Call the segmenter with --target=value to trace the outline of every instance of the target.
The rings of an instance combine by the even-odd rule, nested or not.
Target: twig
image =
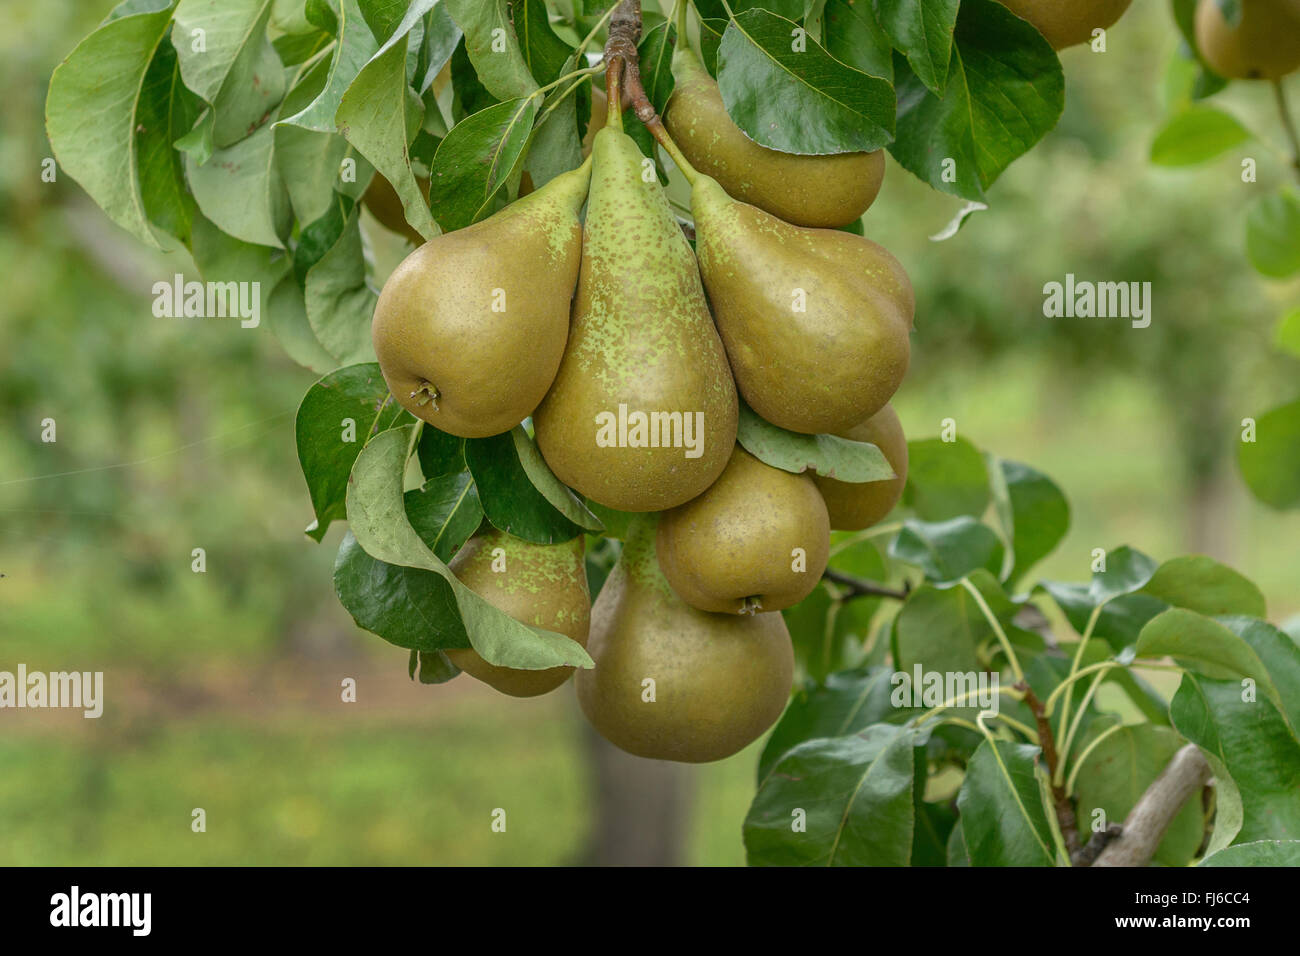
[[[1071,861],[1084,849],[1080,843],[1075,811],[1063,785],[1055,782],[1059,761],[1050,721],[1046,715],[1045,707],[1026,682],[1021,681],[1015,689],[1023,691],[1025,704],[1029,707],[1036,720],[1039,740],[1047,767],[1056,813]]]
[[[1290,113],[1285,96],[1282,80],[1278,78],[1271,81],[1283,128],[1291,147],[1292,157],[1292,166],[1300,178],[1300,137]]]
[[[1090,867],[1109,844],[1119,837],[1123,830],[1119,824],[1111,823],[1103,830],[1093,833],[1087,844],[1077,853],[1072,856],[1071,861],[1075,867]]]
[[[894,589],[876,582],[859,578],[828,568],[823,573],[823,578],[834,582],[848,588],[850,592],[845,599],[850,599],[862,596],[875,596],[886,597],[901,601],[906,599],[910,593],[911,588],[910,583],[905,583],[903,589]]]
[[[1134,806],[1124,822],[1121,835],[1111,842],[1092,865],[1097,866],[1144,866],[1152,858],[1168,826],[1190,797],[1209,782],[1213,772],[1196,744],[1188,744],[1179,750]]]

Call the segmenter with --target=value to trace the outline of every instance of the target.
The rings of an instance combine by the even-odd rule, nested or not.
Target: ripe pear
[[[584,561],[584,540],[581,535],[565,543],[546,545],[526,541],[491,528],[471,538],[452,559],[448,566],[464,584],[495,607],[523,623],[565,635],[585,646],[588,638],[591,605]],[[548,693],[567,681],[575,668],[566,666],[535,670],[502,667],[488,663],[473,648],[456,648],[443,651],[458,668],[501,692],[514,697],[530,697]]]
[[[663,573],[677,595],[693,607],[703,611],[748,614],[758,611],[777,611],[802,601],[817,586],[829,556],[829,521],[826,506],[809,474],[795,474],[769,466],[737,445],[727,466],[717,481],[703,495],[660,516],[656,547]]]
[[[674,52],[672,68],[676,84],[665,111],[664,124],[682,152],[694,167],[717,180],[732,195],[793,224],[834,228],[858,221],[880,191],[885,168],[883,151],[845,153],[832,155],[799,155],[766,148],[748,137],[728,116],[718,87],[694,52],[683,47]]]
[[[1196,8],[1195,31],[1197,45],[1204,59],[1216,73],[1227,78],[1256,79],[1278,79],[1300,68],[1300,4],[1290,0],[1242,0],[1240,23],[1234,27],[1227,22],[1214,0],[1200,0]]]
[[[629,512],[657,511],[679,505],[704,491],[723,470],[735,442],[738,409],[735,387],[723,348],[708,310],[694,258],[652,169],[643,168],[641,150],[613,123],[596,133],[587,223],[569,342],[552,388],[534,415],[536,438],[545,460],[563,482],[607,507]]]
[[[462,437],[485,437],[505,432],[532,413],[554,380],[568,335],[568,317],[581,257],[582,231],[578,216],[587,192],[590,166],[586,165],[548,181],[545,187],[476,224],[436,237],[413,251],[393,272],[378,298],[372,325],[372,340],[381,369],[392,394],[408,411],[445,432]]]
[[[1130,6],[1131,0],[999,0],[1012,12],[1035,26],[1056,50],[1091,41],[1093,29],[1111,27]]]
[[[836,433],[857,424],[883,407],[899,387],[908,368],[915,301],[910,281],[899,262],[880,245],[841,230],[797,228],[753,206],[732,199],[713,178],[695,173],[692,197],[700,270],[741,396],[762,418],[785,429],[805,433]]]
[[[624,750],[640,757],[704,763],[730,756],[756,739],[779,717],[790,695],[793,671],[793,654],[789,634],[781,614],[772,612],[749,615],[715,614],[697,610],[684,603],[668,584],[656,561],[654,519],[650,516],[633,521],[622,555],[594,605],[589,650],[596,668],[580,671],[575,681],[579,702],[589,721],[602,736]]]
[[[831,529],[845,531],[862,530],[875,524],[889,513],[901,498],[906,480],[908,465],[907,443],[898,417],[891,404],[887,405],[878,412],[857,425],[838,433],[840,437],[877,445],[897,477],[880,481],[853,483],[815,475],[814,480],[826,504]]]
[[[403,236],[416,246],[422,245],[425,241],[424,237],[407,222],[402,202],[392,184],[381,174],[376,172],[361,201],[380,224],[389,230]],[[427,197],[429,189],[429,179],[417,176],[417,182],[423,196]]]

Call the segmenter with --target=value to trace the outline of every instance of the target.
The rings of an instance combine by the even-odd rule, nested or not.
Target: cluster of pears
[[[531,417],[537,446],[561,481],[599,505],[631,514],[621,556],[592,607],[584,567],[584,540],[538,545],[485,526],[451,560],[452,571],[483,599],[526,624],[566,635],[587,648],[596,667],[577,672],[576,691],[585,715],[605,738],[639,757],[696,762],[720,759],[751,743],[776,720],[788,700],[794,668],[791,641],[780,611],[811,594],[827,565],[831,529],[863,529],[890,512],[901,494],[907,466],[906,439],[889,401],[907,370],[915,301],[907,274],[882,246],[833,226],[855,222],[879,191],[883,163],[878,153],[795,157],[755,145],[727,117],[716,86],[691,52],[682,50],[673,61],[678,83],[666,113],[680,150],[670,149],[690,184],[697,246],[692,251],[651,163],[623,130],[619,96],[610,95],[607,122],[593,136],[588,160],[478,223],[422,244],[394,271],[378,299],[371,332],[380,366],[393,396],[411,413],[443,432],[471,439],[498,434]],[[877,445],[895,472],[893,479],[858,484],[770,467],[736,443],[740,397],[770,423],[795,432],[833,434]],[[571,667],[534,671],[496,667],[468,648],[446,651],[457,666],[508,695],[532,697],[567,681]]]

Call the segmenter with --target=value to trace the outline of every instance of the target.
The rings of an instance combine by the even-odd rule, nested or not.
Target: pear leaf
[[[525,669],[542,669],[564,665],[590,667],[594,664],[582,646],[562,635],[524,625],[492,606],[464,585],[426,545],[406,517],[402,487],[408,449],[412,441],[411,426],[384,431],[372,439],[358,457],[348,484],[347,515],[354,537],[366,552],[384,563],[432,571],[449,584],[472,647],[490,664]]]
[[[809,435],[787,431],[762,419],[742,401],[739,415],[738,442],[750,453],[768,465],[796,474],[811,470],[821,475],[843,481],[860,482],[883,480],[896,476],[881,451],[871,443],[853,441],[830,435]]]

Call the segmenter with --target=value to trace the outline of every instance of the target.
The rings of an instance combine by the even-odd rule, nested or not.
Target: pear
[[[596,133],[586,230],[569,342],[553,386],[534,416],[536,439],[544,458],[561,481],[606,507],[632,512],[663,510],[690,500],[710,486],[725,466],[735,441],[738,409],[735,388],[721,341],[710,317],[695,260],[657,180],[635,143],[613,123]]]
[[[570,541],[552,545],[536,544],[490,528],[468,540],[448,565],[459,580],[493,606],[525,624],[565,635],[585,646],[588,636],[591,606],[584,561],[584,540],[581,535]],[[516,697],[530,697],[548,693],[567,681],[575,668],[566,666],[535,670],[508,668],[487,663],[473,648],[456,648],[443,651],[458,668],[505,694]]]
[[[894,478],[871,482],[853,483],[815,475],[813,479],[826,504],[831,529],[845,531],[862,530],[875,524],[888,514],[901,498],[906,480],[908,465],[907,443],[898,417],[891,404],[887,405],[872,417],[838,434],[842,438],[874,444],[883,454],[895,473]]]
[[[749,613],[780,610],[798,603],[815,589],[829,557],[829,521],[826,507],[810,475],[790,473],[767,465],[737,445],[721,477],[699,497],[661,515],[657,535],[657,551],[663,573],[677,595],[694,608],[710,612]]]
[[[596,668],[580,671],[574,683],[583,713],[601,735],[620,748],[640,757],[688,762],[707,762],[730,756],[756,739],[779,717],[790,695],[793,671],[793,650],[783,617],[775,612],[748,615],[714,614],[697,610],[684,603],[669,586],[656,561],[654,517],[633,520],[623,552],[593,607],[589,650]]]
[[[388,230],[400,234],[417,247],[425,242],[424,237],[407,222],[402,202],[391,182],[377,171],[362,198],[362,202],[379,223]],[[423,196],[427,197],[429,189],[429,179],[417,176],[417,183]]]
[[[1111,27],[1130,6],[1131,0],[999,0],[1012,12],[1035,26],[1056,50],[1091,41],[1093,29]]]
[[[1278,79],[1300,68],[1300,4],[1293,0],[1242,0],[1240,22],[1235,27],[1228,23],[1214,0],[1200,0],[1196,8],[1195,31],[1197,46],[1205,60],[1215,72],[1226,78],[1261,79]]]
[[[719,88],[694,52],[684,47],[674,52],[672,70],[676,84],[665,110],[664,124],[692,166],[718,181],[732,195],[791,223],[807,226],[841,227],[857,221],[874,201],[883,181],[885,166],[883,151],[845,153],[832,155],[800,155],[769,149],[752,140],[728,117]]]
[[[485,437],[505,432],[532,413],[554,380],[567,339],[569,310],[581,259],[582,231],[578,216],[586,195],[590,169],[586,165],[548,181],[545,187],[478,223],[435,238],[416,249],[393,272],[378,298],[372,324],[372,338],[379,364],[391,392],[408,411],[442,431],[461,437]]]
[[[695,173],[692,197],[700,270],[741,396],[762,418],[785,429],[806,433],[835,433],[857,424],[883,407],[899,387],[908,368],[915,301],[910,281],[899,262],[880,245],[841,230],[797,228],[753,206],[733,200],[713,178]]]

